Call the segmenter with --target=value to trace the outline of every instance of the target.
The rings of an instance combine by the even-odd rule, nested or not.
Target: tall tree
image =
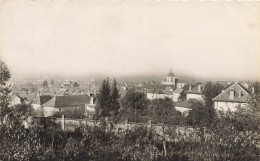
[[[8,81],[10,79],[11,75],[9,70],[4,62],[0,59],[0,85],[5,85],[6,81]]]
[[[8,110],[9,102],[9,98],[8,96],[11,91],[9,87],[8,89],[8,86],[6,86],[6,82],[10,79],[11,75],[9,70],[5,63],[0,59],[0,125],[5,115]]]
[[[111,111],[111,95],[110,97],[111,90],[109,82],[109,78],[106,79],[102,81],[104,82],[102,82],[100,91],[97,97],[97,98],[96,115],[99,116],[109,116],[109,112]]]
[[[126,109],[146,109],[147,107],[147,100],[144,94],[144,93],[139,92],[134,89],[131,89],[127,91],[125,96],[124,97],[122,101],[123,107]]]
[[[205,107],[207,107],[209,111],[210,118],[213,118],[215,114],[214,110],[213,103],[212,99],[221,93],[224,88],[223,87],[223,86],[218,83],[216,84],[210,83],[212,82],[207,82],[205,85],[204,89],[203,89],[202,93],[204,96],[205,103],[204,101]]]
[[[48,83],[47,80],[44,80],[44,82],[42,84],[43,87],[48,87]]]
[[[186,95],[184,91],[182,92],[181,92],[179,97],[178,98],[179,103],[180,102],[185,100],[186,99]]]
[[[182,115],[175,109],[174,103],[171,98],[166,98],[164,99],[156,99],[151,101],[151,105],[150,108],[151,112],[150,113],[150,117],[154,119],[157,122],[170,124],[174,124],[176,120],[175,120],[178,116]]]
[[[253,84],[254,89],[254,93],[257,95],[259,95],[260,93],[260,83],[258,81]]]
[[[114,79],[112,87],[111,96],[111,103],[112,115],[117,115],[119,112],[120,107],[119,98],[120,98],[119,91],[117,87],[117,83],[115,79]]]
[[[202,102],[195,100],[191,100],[191,104],[192,104],[191,106],[192,110],[191,110],[186,118],[185,118],[188,124],[188,125],[195,126],[203,126],[208,123],[209,113],[204,106]]]

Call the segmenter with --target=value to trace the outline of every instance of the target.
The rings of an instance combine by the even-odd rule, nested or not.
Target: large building
[[[172,73],[172,69],[169,70],[171,71],[167,74],[166,79],[165,78],[162,82],[162,85],[173,86],[178,88],[182,88],[188,83],[185,81],[180,79],[176,79],[176,78],[173,72]]]
[[[171,99],[175,102],[178,102],[178,99],[183,91],[185,91],[181,88],[177,88],[167,87],[163,90],[162,89],[158,89],[148,90],[147,93],[147,99],[151,100],[158,99],[170,98]]]
[[[162,81],[162,84],[165,85],[171,85],[175,86],[175,82],[176,84],[175,80],[175,76],[173,72],[172,73],[172,68],[168,74],[167,73],[166,79]]]
[[[186,95],[186,99],[196,99],[202,101],[204,100],[202,92],[203,88],[203,84],[202,83],[198,83],[194,85],[189,85],[189,89],[185,91]]]

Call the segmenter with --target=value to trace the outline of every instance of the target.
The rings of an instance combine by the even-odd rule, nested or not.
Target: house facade
[[[217,111],[225,111],[229,110],[232,111],[236,111],[238,106],[244,107],[248,105],[248,103],[252,97],[252,92],[251,92],[248,90],[241,84],[237,82],[235,83],[225,90],[220,94],[214,98],[213,97],[214,107]]]
[[[188,99],[186,100],[185,100],[181,102],[176,103],[175,108],[176,110],[180,112],[185,116],[187,116],[192,109],[192,102],[197,101],[197,99]]]
[[[177,102],[180,95],[184,90],[180,88],[176,88],[174,89],[171,87],[167,87],[163,90],[159,89],[158,90],[154,90],[147,92],[147,99],[153,100],[156,99],[160,99],[169,98],[173,100],[175,102]]]
[[[189,85],[189,89],[185,91],[186,95],[186,99],[196,99],[202,101],[204,100],[203,97],[202,91],[203,89],[202,83],[198,83],[195,85]]]
[[[158,99],[164,99],[165,98],[165,94],[163,90],[159,89],[160,90],[150,90],[148,91],[146,97],[147,95],[147,99],[151,100]]]
[[[90,97],[87,95],[70,95],[68,96],[56,96],[54,97],[50,100],[42,105],[43,107],[43,115],[46,117],[51,116],[56,112],[60,112],[67,109],[74,109],[76,108],[81,109],[81,108],[85,109],[85,105],[90,103]]]
[[[36,111],[36,116],[42,116],[44,115],[43,104],[44,104],[53,98],[51,95],[38,95],[34,101],[33,100],[32,105],[33,109]]]

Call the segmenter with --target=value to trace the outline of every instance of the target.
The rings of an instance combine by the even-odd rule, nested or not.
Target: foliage
[[[112,89],[111,89],[109,81],[109,78],[108,78],[104,80],[103,80],[100,91],[97,97],[96,114],[97,116],[102,117],[110,116],[114,116],[118,115],[120,107],[119,98],[120,98],[119,91],[117,88],[117,83],[115,79],[114,79],[112,87]]]
[[[184,91],[182,92],[181,92],[179,97],[178,98],[179,103],[180,102],[185,100],[186,99],[186,95]]]
[[[70,132],[61,131],[53,121],[50,127],[42,127],[38,125],[31,125],[29,129],[23,127],[23,121],[26,120],[30,107],[27,105],[22,105],[10,107],[8,101],[8,97],[2,87],[1,92],[1,115],[4,120],[0,127],[0,160],[30,160],[37,161],[46,160],[53,161],[58,160],[62,161],[107,160],[173,160],[216,161],[245,160],[256,161],[260,160],[260,151],[259,146],[260,140],[259,136],[260,132],[259,125],[260,117],[260,111],[259,98],[254,98],[247,108],[238,107],[238,110],[233,112],[229,111],[220,113],[208,124],[203,124],[203,120],[198,122],[199,117],[204,117],[202,102],[194,102],[193,111],[190,116],[196,121],[193,121],[196,126],[192,128],[174,126],[165,124],[158,126],[148,127],[133,127],[129,130],[116,131],[106,130],[107,126],[107,122],[103,120],[101,128],[95,128],[87,127],[84,133],[80,131]],[[170,100],[158,100],[153,103],[154,110],[158,112],[157,116],[172,116],[166,112],[174,105]],[[132,108],[131,104],[126,104],[125,111]],[[142,103],[139,109],[145,108]],[[135,98],[135,91],[131,94]],[[5,78],[1,78],[0,80],[9,80]],[[146,100],[141,97],[141,102]],[[140,97],[137,97],[139,102]],[[2,101],[6,102],[3,105]],[[2,82],[2,85],[6,82]]]
[[[215,115],[214,110],[213,103],[212,99],[214,98],[221,93],[224,88],[223,86],[218,83],[216,84],[210,83],[212,82],[207,82],[205,85],[204,89],[203,89],[202,93],[204,97],[205,105],[208,109],[209,114],[211,119],[213,119],[214,115]]]
[[[5,63],[0,59],[0,85],[5,85],[6,81],[8,81],[10,79],[11,75],[9,70]]]
[[[149,108],[149,114],[151,119],[152,117],[153,121],[162,123],[173,124],[179,124],[179,120],[181,116],[181,113],[176,110],[174,104],[174,103],[171,98],[167,98],[163,99],[156,99],[151,101],[151,105]]]
[[[67,118],[80,119],[84,119],[85,117],[85,111],[84,107],[81,107],[77,108],[64,109],[60,112],[55,112],[53,115],[53,117],[57,118],[61,118],[62,114],[63,115]]]
[[[131,89],[127,91],[125,96],[124,97],[122,101],[122,105],[124,109],[131,109],[132,111],[138,109],[143,109],[141,110],[147,109],[148,101],[146,98],[145,94],[140,92],[135,91],[135,89]]]
[[[113,113],[111,115],[113,116],[118,115],[120,107],[119,98],[120,98],[119,91],[117,88],[117,83],[115,79],[114,79],[112,87],[111,96],[111,112],[109,113]]]
[[[192,110],[191,110],[186,118],[185,118],[188,125],[191,126],[205,126],[208,122],[209,118],[209,114],[207,109],[203,104],[202,102],[194,100],[195,101],[191,100],[192,106],[191,105]]]
[[[101,88],[97,97],[96,114],[98,116],[109,116],[109,113],[111,109],[111,104],[110,106],[111,100],[111,95],[110,97],[111,89],[109,82],[109,78],[108,78],[104,80],[103,81],[101,85]]]
[[[10,90],[8,86],[6,86],[6,81],[8,81],[10,79],[11,75],[8,68],[7,67],[5,63],[1,60],[0,61],[0,124],[2,123],[3,119],[6,114],[7,113],[10,100],[9,95],[11,91]]]

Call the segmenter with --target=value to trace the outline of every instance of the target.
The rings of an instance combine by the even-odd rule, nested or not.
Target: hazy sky
[[[22,1],[8,0],[0,4],[0,55],[7,63],[13,75],[28,75],[38,73],[46,74],[83,75],[96,73],[113,74],[150,74],[167,73],[171,67],[178,77],[178,73],[208,77],[226,77],[250,79],[260,79],[260,2],[136,2],[90,2],[83,0],[66,2],[62,1]]]

